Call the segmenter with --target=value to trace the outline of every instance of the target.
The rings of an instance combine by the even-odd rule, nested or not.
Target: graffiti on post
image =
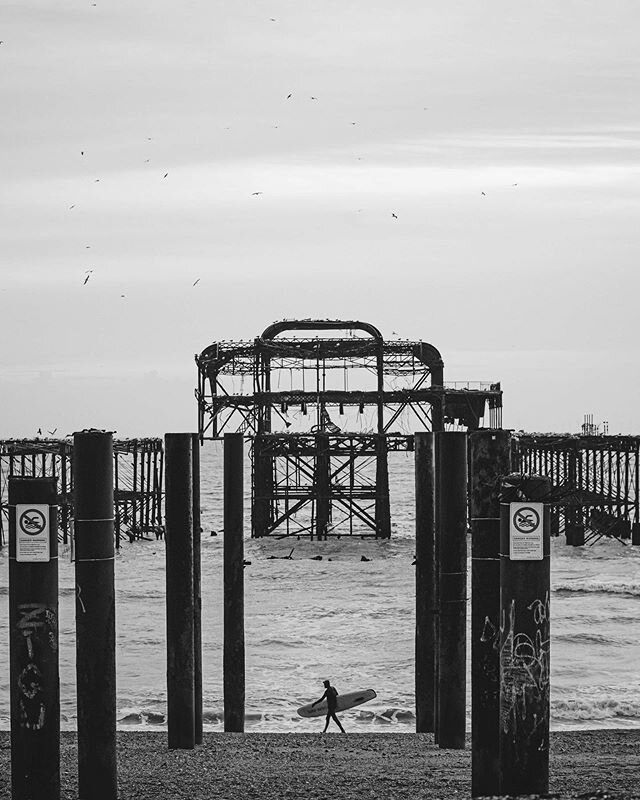
[[[500,659],[501,681],[500,708],[500,724],[504,733],[516,736],[534,736],[539,728],[542,732],[547,724],[550,684],[549,596],[548,592],[544,600],[538,599],[528,605],[526,610],[532,615],[533,626],[524,625],[530,632],[515,632],[516,601],[512,600],[509,606],[507,619],[506,609],[502,609]]]
[[[49,661],[49,655],[56,652],[58,647],[57,612],[41,603],[18,604],[18,620],[16,626],[17,635],[22,638],[26,648],[27,662],[18,675],[17,682],[20,726],[29,730],[41,730],[44,726],[46,718],[46,697],[43,682],[43,672],[44,664]]]

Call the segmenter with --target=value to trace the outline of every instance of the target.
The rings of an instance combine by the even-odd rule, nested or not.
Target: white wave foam
[[[640,597],[640,582],[635,581],[625,582],[605,581],[597,580],[563,581],[555,583],[552,588],[554,593],[559,594],[584,593],[599,593]]]

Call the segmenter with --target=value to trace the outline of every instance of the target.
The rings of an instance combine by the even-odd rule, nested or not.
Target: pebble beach
[[[365,733],[253,734],[205,733],[203,743],[191,751],[168,750],[166,732],[117,732],[118,800],[198,800],[259,798],[263,800],[334,798],[338,800],[360,800],[364,798],[409,799],[470,797],[471,790],[471,744],[464,750],[439,750],[430,734]],[[640,799],[640,730],[602,730],[551,733],[549,794],[559,798],[634,800]],[[77,800],[77,738],[74,732],[61,733],[61,799]],[[0,731],[0,798],[11,797],[10,758],[10,733]]]

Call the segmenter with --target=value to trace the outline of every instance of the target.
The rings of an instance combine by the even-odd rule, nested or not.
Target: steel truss
[[[640,437],[629,436],[588,435],[515,434],[513,440],[514,464],[519,471],[547,476],[551,479],[554,497],[552,501],[552,526],[555,534],[564,531],[570,541],[575,531],[585,532],[585,542],[595,541],[603,536],[613,536],[620,539],[630,539],[633,530],[640,530]]]
[[[499,383],[444,385],[443,361],[436,347],[420,341],[385,341],[376,327],[361,321],[287,320],[274,323],[252,341],[216,341],[195,357],[198,369],[198,425],[201,441],[220,439],[224,433],[241,432],[250,440],[252,468],[252,536],[291,535],[325,538],[329,535],[355,534],[386,538],[390,536],[388,453],[394,450],[412,450],[414,430],[441,430],[448,426],[476,429],[487,414],[490,427],[501,427],[502,394]]]
[[[161,438],[114,440],[114,493],[116,542],[118,546],[121,535],[127,535],[131,541],[159,528],[162,524],[163,447]],[[37,439],[0,440],[0,548],[8,539],[8,481],[10,477],[55,477],[58,489],[58,516],[59,538],[64,544],[69,541],[73,516],[73,442],[69,439]]]

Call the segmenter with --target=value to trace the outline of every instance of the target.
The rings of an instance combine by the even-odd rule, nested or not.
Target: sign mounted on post
[[[50,506],[45,504],[16,504],[16,562],[48,562],[50,558]]]
[[[516,502],[510,504],[510,549],[509,556],[510,560],[543,560],[543,532],[544,504],[535,502]]]

